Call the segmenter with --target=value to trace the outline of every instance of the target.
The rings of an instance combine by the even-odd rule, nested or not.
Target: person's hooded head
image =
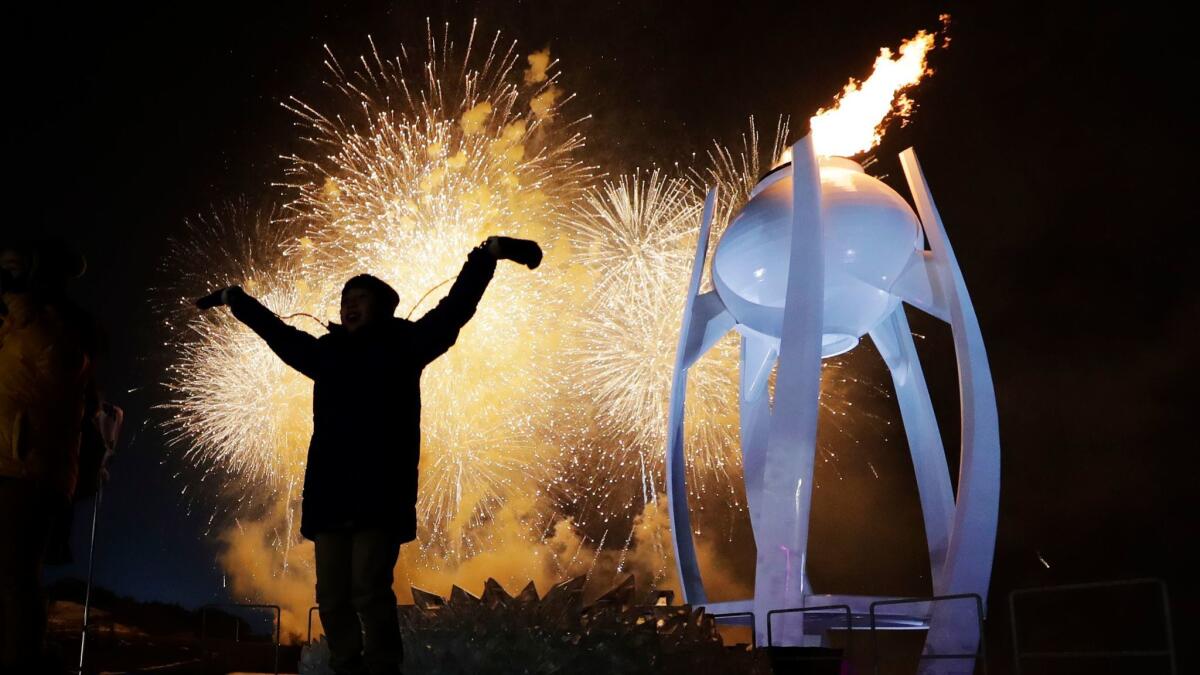
[[[340,313],[341,322],[347,331],[352,333],[368,325],[374,324],[392,317],[399,302],[399,297],[396,291],[382,280],[367,274],[360,274],[347,281],[342,289]]]

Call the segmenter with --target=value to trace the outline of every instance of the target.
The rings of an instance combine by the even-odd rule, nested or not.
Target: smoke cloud
[[[524,72],[524,82],[527,84],[537,84],[546,81],[548,76],[547,71],[551,63],[549,47],[528,55],[527,59],[529,66]]]
[[[659,495],[634,519],[628,548],[618,546],[599,548],[589,544],[569,517],[557,520],[541,538],[531,539],[528,530],[540,507],[534,499],[512,499],[490,522],[488,536],[498,544],[482,553],[452,563],[423,559],[417,542],[403,546],[395,571],[394,589],[400,604],[412,603],[411,588],[415,587],[447,597],[454,585],[478,596],[487,578],[495,578],[513,595],[531,581],[542,596],[555,584],[581,575],[588,576],[584,597],[594,599],[633,574],[639,592],[645,597],[657,590],[673,590],[678,602],[681,598],[670,535],[668,506],[664,495]],[[229,576],[233,595],[239,600],[281,605],[282,611],[282,634],[285,642],[300,642],[305,635],[308,611],[315,603],[314,544],[296,537],[289,547],[279,546],[279,538],[286,537],[287,507],[281,502],[259,521],[238,523],[221,533],[224,549],[218,560]],[[710,597],[715,600],[751,597],[753,581],[727,564],[716,542],[701,538],[696,544]],[[320,631],[319,617],[314,615],[314,635]]]

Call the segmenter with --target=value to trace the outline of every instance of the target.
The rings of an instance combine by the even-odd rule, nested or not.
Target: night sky
[[[110,397],[125,407],[131,420],[101,515],[97,582],[121,594],[193,605],[224,597],[214,539],[203,535],[212,506],[180,494],[196,477],[156,430],[166,354],[153,311],[167,237],[180,232],[184,219],[228,199],[278,200],[279,157],[297,148],[293,117],[279,105],[288,95],[321,104],[322,43],[347,56],[363,51],[369,33],[384,54],[423,40],[425,17],[465,30],[471,19],[519,40],[524,53],[547,46],[562,63],[562,87],[579,95],[568,110],[590,114],[586,158],[612,173],[686,160],[716,138],[734,142],[752,113],[767,131],[781,112],[801,121],[828,102],[850,76],[865,77],[879,48],[936,25],[939,12],[951,11],[953,45],[931,59],[937,74],[914,93],[919,106],[910,125],[887,135],[874,171],[895,187],[904,185],[895,154],[915,145],[967,280],[987,344],[999,401],[1004,470],[992,618],[1002,620],[1004,599],[1011,588],[1134,576],[1161,576],[1173,585],[1177,615],[1195,604],[1184,592],[1184,572],[1197,562],[1182,550],[1194,539],[1196,330],[1198,321],[1194,203],[1183,198],[1194,174],[1194,108],[1182,102],[1195,77],[1181,20],[1149,10],[1099,10],[1090,3],[1031,9],[931,3],[726,3],[605,2],[467,3],[158,3],[152,8],[24,6],[6,22],[7,133],[11,168],[4,228],[57,233],[78,243],[90,260],[90,272],[75,288],[82,303],[101,318],[112,343],[102,376]],[[948,332],[924,323],[926,366],[944,427],[958,413]],[[80,507],[76,554],[85,552],[85,505]],[[54,574],[80,575],[81,564]]]

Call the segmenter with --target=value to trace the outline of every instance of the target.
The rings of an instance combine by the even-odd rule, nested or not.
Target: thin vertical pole
[[[93,509],[88,560],[88,567],[82,623],[78,670],[81,675],[84,671],[84,665],[87,635],[90,613],[90,595],[93,579],[96,537],[98,514],[102,498],[103,486],[97,488]]]

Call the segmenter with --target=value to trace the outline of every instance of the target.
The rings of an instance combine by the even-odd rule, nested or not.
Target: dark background
[[[281,174],[279,156],[297,148],[292,118],[278,103],[291,94],[321,104],[321,45],[356,56],[371,33],[384,54],[423,40],[425,16],[463,32],[474,16],[486,35],[500,28],[527,52],[547,45],[562,62],[562,87],[579,95],[568,110],[589,114],[587,158],[611,172],[687,159],[717,138],[735,140],[753,113],[768,136],[778,113],[805,120],[853,76],[864,77],[879,48],[936,25],[939,12],[952,12],[952,47],[933,58],[937,74],[915,92],[919,105],[912,124],[887,136],[875,171],[902,185],[895,153],[916,146],[968,283],[989,349],[999,402],[1004,459],[1002,506],[991,620],[1001,640],[1007,591],[1033,585],[1140,576],[1163,577],[1171,584],[1178,618],[1196,608],[1185,572],[1194,568],[1195,392],[1197,361],[1196,209],[1183,191],[1193,180],[1192,40],[1179,18],[1148,7],[1104,9],[1093,3],[1043,5],[896,3],[699,4],[636,2],[439,3],[195,3],[132,8],[24,5],[5,22],[6,134],[11,165],[3,229],[58,233],[78,243],[90,259],[90,272],[76,288],[83,303],[102,318],[113,343],[103,376],[110,396],[127,407],[136,435],[119,457],[101,516],[97,580],[118,593],[195,605],[224,596],[213,540],[205,534],[212,505],[192,500],[194,472],[153,426],[166,355],[153,309],[166,237],[179,233],[183,219],[238,195],[260,202],[279,196],[267,184]],[[955,414],[953,364],[946,358],[928,367],[944,420]],[[80,564],[58,574],[82,574]]]

